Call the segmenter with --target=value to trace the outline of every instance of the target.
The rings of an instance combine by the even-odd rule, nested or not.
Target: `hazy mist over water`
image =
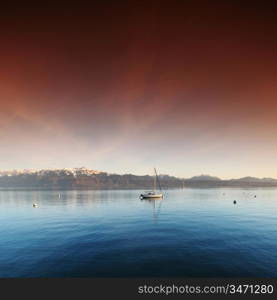
[[[164,191],[164,200],[148,201],[139,199],[140,190],[56,191],[0,191],[0,277],[134,277],[145,276],[164,277],[168,276],[187,277],[277,277],[277,189],[264,189],[185,189]],[[31,207],[34,202],[39,204],[38,208]],[[235,199],[238,204],[232,204]]]

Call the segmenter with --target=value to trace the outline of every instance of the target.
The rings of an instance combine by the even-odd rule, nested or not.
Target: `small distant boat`
[[[146,192],[140,195],[141,198],[162,198],[163,196],[163,194],[162,193],[158,193],[155,191],[150,191]]]
[[[33,203],[33,207],[38,207],[38,204],[37,203]]]
[[[153,183],[153,190],[151,191],[147,191],[139,196],[141,197],[139,198],[147,199],[162,198],[163,196],[160,183],[159,180],[156,169],[154,167],[154,174],[155,172]],[[159,188],[159,192],[156,191],[156,184],[158,181]]]

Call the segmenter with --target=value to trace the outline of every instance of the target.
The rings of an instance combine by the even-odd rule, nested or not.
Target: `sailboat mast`
[[[159,179],[157,173],[156,168],[154,168],[155,176],[156,174],[156,179],[158,182],[159,188],[161,192],[161,187]]]
[[[156,177],[154,174],[153,183],[153,191],[156,191]],[[154,170],[155,172],[155,167]]]

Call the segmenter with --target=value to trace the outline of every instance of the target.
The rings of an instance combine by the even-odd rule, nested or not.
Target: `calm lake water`
[[[164,200],[147,201],[138,199],[141,190],[96,191],[0,191],[0,277],[149,277],[154,276],[165,277],[169,276],[184,277],[277,277],[277,189],[185,189],[181,190],[166,190]],[[33,202],[39,203],[39,208],[32,208]],[[238,201],[236,205],[232,204],[234,200]]]

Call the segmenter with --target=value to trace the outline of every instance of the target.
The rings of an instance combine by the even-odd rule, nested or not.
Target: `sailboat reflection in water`
[[[159,179],[157,173],[156,168],[154,168],[154,173],[155,173],[153,181],[153,189],[152,191],[148,191],[140,195],[140,198],[146,199],[163,198],[163,196]],[[156,187],[158,181],[159,191],[156,190]]]
[[[141,198],[141,202],[142,201],[149,203],[152,207],[152,219],[154,223],[157,223],[159,215],[160,215],[162,203],[162,198],[155,198],[157,199],[149,198]]]

